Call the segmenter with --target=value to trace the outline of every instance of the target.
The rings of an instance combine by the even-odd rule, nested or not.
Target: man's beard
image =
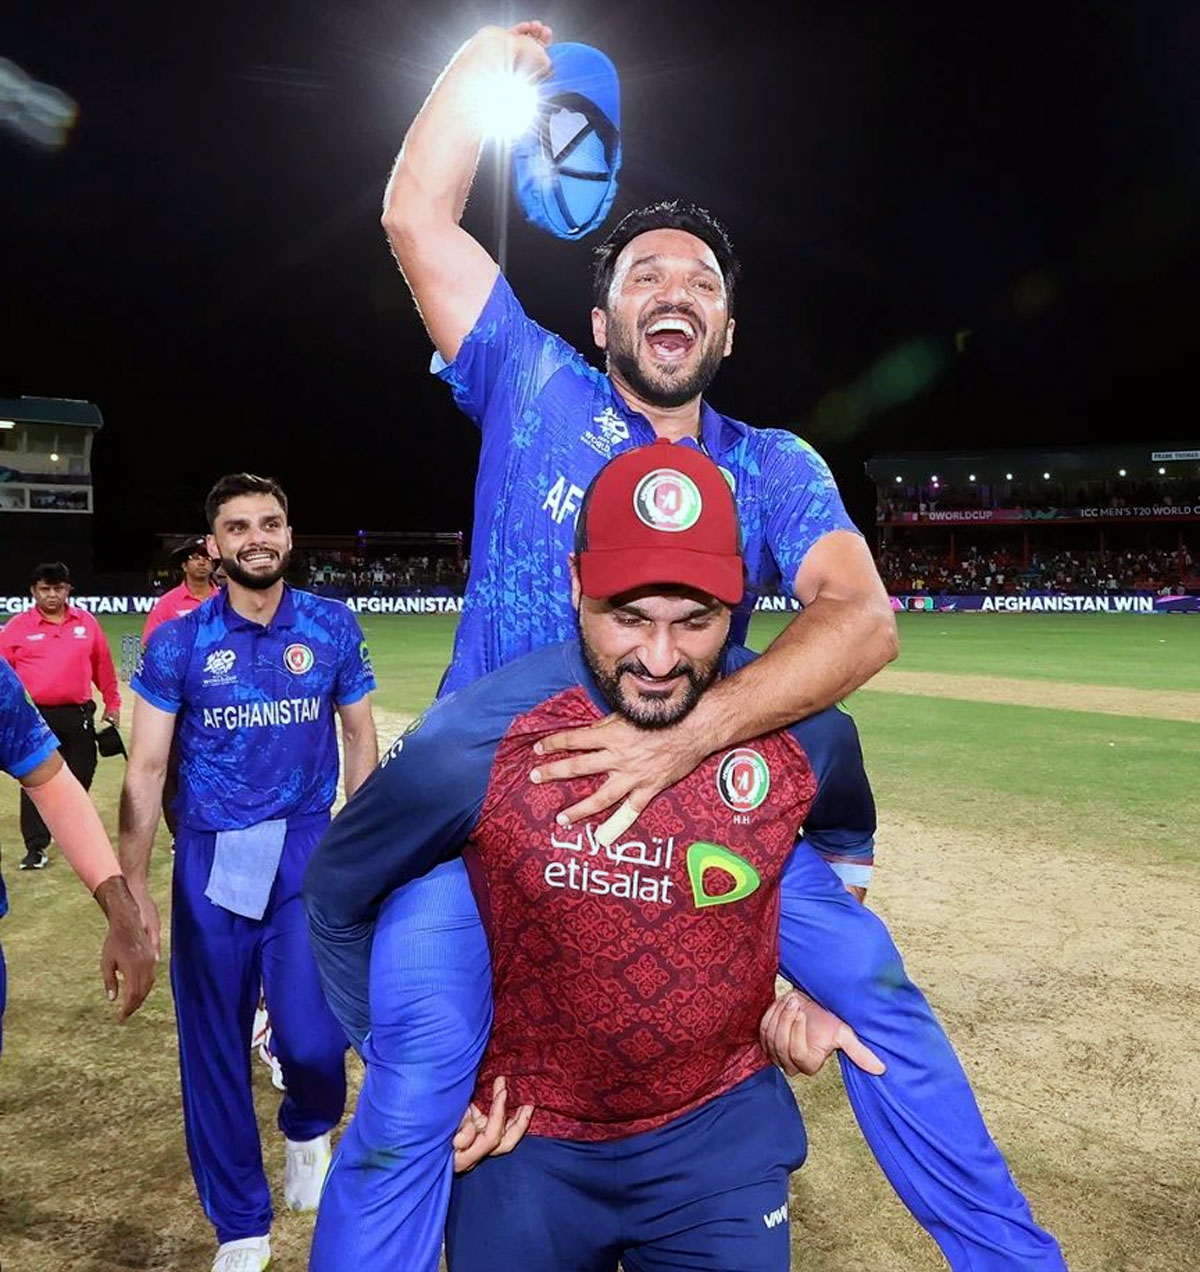
[[[723,342],[717,342],[702,351],[700,359],[689,373],[677,364],[655,365],[660,380],[651,380],[636,357],[637,339],[631,339],[629,331],[616,316],[610,314],[607,323],[609,364],[641,399],[654,407],[671,408],[681,406],[704,393],[715,376],[723,359]],[[648,317],[647,325],[663,315],[655,312]]]
[[[651,676],[637,657],[619,660],[611,674],[601,666],[581,631],[580,642],[586,663],[601,694],[612,709],[637,727],[649,730],[665,729],[675,725],[690,713],[703,693],[717,677],[722,662],[725,644],[707,664],[678,663],[670,675],[687,677],[683,695],[677,698],[673,694],[669,699],[648,699],[638,695],[626,696],[621,689],[621,677],[625,674]]]
[[[222,557],[220,563],[227,577],[240,585],[252,590],[267,590],[283,577],[290,562],[290,553],[283,553],[274,569],[265,573],[255,574],[247,571],[232,557]]]

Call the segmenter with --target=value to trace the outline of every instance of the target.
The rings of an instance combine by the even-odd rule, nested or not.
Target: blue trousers
[[[602,1143],[581,1143],[528,1135],[510,1155],[490,1158],[454,1182],[446,1232],[447,1261],[451,1272],[616,1272],[619,1261],[628,1272],[787,1272],[789,1264],[788,1175],[802,1163],[807,1147],[803,1122],[785,1077],[772,1065],[696,1109],[652,1131]]]
[[[883,1077],[871,1077],[843,1062],[847,1092],[867,1142],[894,1188],[939,1246],[954,1272],[1061,1272],[1066,1266],[1055,1240],[1038,1226],[984,1124],[963,1070],[925,998],[908,978],[897,950],[880,918],[849,895],[826,863],[802,842],[789,858],[782,882],[780,944],[782,973],[847,1022],[889,1066]],[[489,977],[482,930],[463,863],[456,860],[398,891],[377,926],[371,971],[372,1033],[387,1031],[387,1052],[371,1056],[356,1114],[326,1183],[310,1267],[315,1272],[355,1272],[364,1267],[403,1267],[412,1272],[437,1272],[440,1225],[450,1189],[450,1140],[473,1091],[475,1069],[485,1048]],[[437,1032],[443,1053],[452,1038],[458,1045],[431,1064],[424,1029]]]
[[[173,887],[171,974],[178,1030],[184,1122],[189,1159],[200,1200],[220,1242],[268,1234],[273,1214],[252,1096],[249,1041],[261,984],[274,1030],[273,1046],[287,1082],[277,1121],[284,1135],[295,1140],[313,1139],[336,1126],[345,1107],[345,1036],[324,999],[310,945],[300,895],[305,865],[329,818],[312,816],[289,827],[270,900],[261,921],[241,917],[211,903],[204,894],[213,858],[214,835],[177,828]]]

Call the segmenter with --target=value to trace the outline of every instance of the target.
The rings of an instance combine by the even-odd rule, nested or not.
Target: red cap
[[[648,585],[689,586],[732,606],[742,599],[744,588],[739,525],[732,490],[722,470],[696,447],[660,439],[653,444],[626,451],[609,462],[594,479],[581,509],[577,531],[577,559],[583,595],[604,599]]]

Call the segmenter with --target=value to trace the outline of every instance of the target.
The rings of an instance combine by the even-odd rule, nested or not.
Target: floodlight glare
[[[1006,480],[1010,481],[1013,479],[1013,475],[1010,471],[1005,474]]]
[[[939,480],[937,474],[931,476],[931,480],[933,484],[937,484]]]
[[[1123,478],[1127,475],[1126,468],[1122,468],[1118,470],[1118,475]]]
[[[896,483],[902,483],[903,478],[899,475],[898,474],[895,478]]]
[[[16,426],[14,421],[5,419],[0,421],[0,430],[13,430]]]
[[[1158,470],[1159,475],[1165,475],[1166,471],[1165,467],[1159,467]]]
[[[1042,477],[1046,480],[1050,480],[1050,473],[1048,472],[1044,472]]]
[[[513,72],[499,72],[482,76],[478,79],[474,92],[474,109],[485,136],[498,141],[513,141],[522,135],[533,122],[538,107],[538,95],[536,86],[524,77]]]
[[[972,473],[969,476],[969,481],[973,483],[976,481],[976,475]]]

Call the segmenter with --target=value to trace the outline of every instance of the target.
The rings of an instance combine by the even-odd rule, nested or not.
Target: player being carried
[[[511,31],[485,27],[457,53],[411,127],[389,185],[384,218],[390,242],[438,352],[434,365],[483,434],[470,579],[446,689],[458,689],[520,655],[575,634],[568,569],[573,513],[583,491],[610,456],[661,437],[707,452],[728,476],[741,520],[748,587],[730,619],[733,639],[742,640],[757,591],[780,580],[805,606],[765,656],[721,678],[688,715],[666,729],[644,730],[617,716],[540,739],[546,752],[579,751],[551,762],[531,757],[534,783],[606,773],[593,792],[559,813],[560,828],[582,827],[626,799],[634,814],[704,761],[838,702],[895,654],[894,624],[885,592],[823,461],[792,433],[754,428],[715,411],[701,396],[732,345],[736,261],[724,228],[702,209],[673,202],[638,211],[623,220],[597,253],[592,332],[606,357],[606,374],[526,316],[491,256],[459,225],[481,144],[478,82],[513,66],[535,79],[548,74],[549,29],[525,22]],[[958,1268],[1060,1268],[1058,1249],[1033,1223],[979,1117],[954,1055],[880,924],[871,918],[873,939],[831,923],[828,897],[812,893],[803,854],[792,855],[781,880],[780,961],[787,976],[848,1023],[889,1068],[880,1079],[843,1064],[848,1091],[864,1129],[903,1124],[908,1152],[881,1161],[895,1188]],[[403,886],[387,905],[379,929],[403,925],[407,940],[388,943],[391,983],[422,995],[423,1025],[378,1064],[408,1071],[406,1086],[389,1094],[381,1142],[343,1142],[318,1218],[312,1266],[323,1270],[383,1259],[399,1240],[408,1266],[422,1268],[418,1238],[437,1234],[427,1214],[434,1191],[416,1189],[397,1165],[396,1146],[440,1145],[435,1170],[448,1183],[452,1093],[469,1094],[488,1028],[486,943],[463,865],[454,860]],[[946,1135],[962,1153],[963,1170],[952,1183],[932,1163]],[[861,854],[833,865],[846,887],[865,888],[871,866]],[[385,1220],[346,1231],[367,1207]],[[903,1032],[918,1019],[928,1031],[918,1047]],[[412,1005],[380,1003],[402,1015]]]

